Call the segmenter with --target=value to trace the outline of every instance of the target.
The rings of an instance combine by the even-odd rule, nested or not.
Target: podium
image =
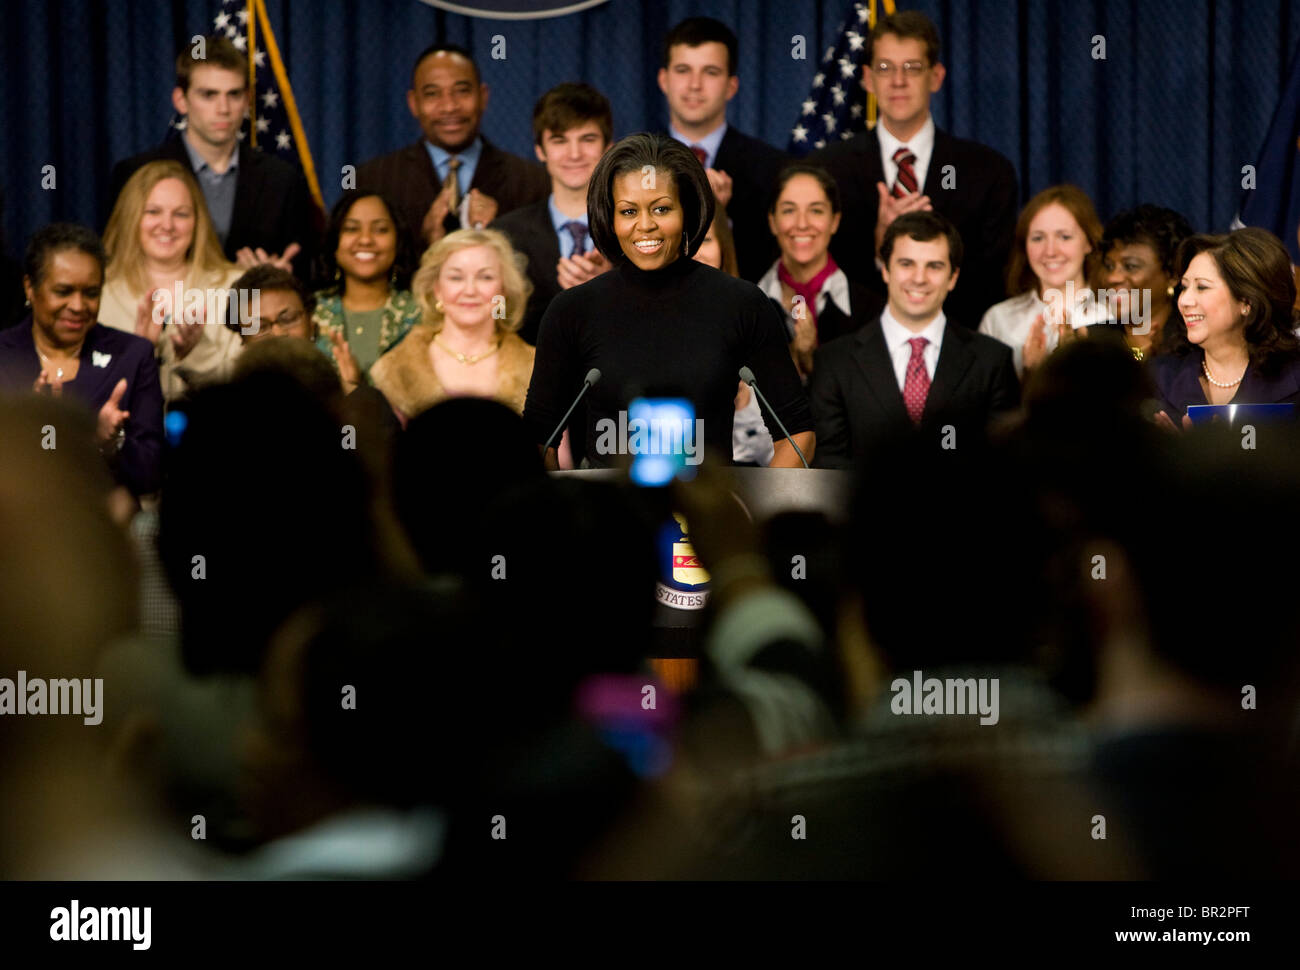
[[[833,522],[841,524],[847,521],[852,479],[851,472],[827,469],[776,468],[737,466],[727,469],[736,484],[735,493],[750,513],[755,522],[759,523],[783,512],[794,511],[820,511]],[[553,476],[612,482],[626,481],[626,472],[619,469],[586,469],[552,472]]]
[[[852,486],[852,473],[840,470],[736,466],[728,469],[734,485],[734,493],[758,527],[778,514],[790,512],[821,512],[835,526],[847,522]],[[676,691],[690,690],[697,682],[701,624],[705,611],[701,608],[673,608],[661,596],[654,620],[656,646],[651,666],[666,686]],[[627,470],[610,468],[550,472],[555,477],[609,483],[627,483]],[[656,488],[639,489],[651,503],[662,502],[661,510],[667,508],[667,490]],[[669,589],[661,582],[661,592]]]

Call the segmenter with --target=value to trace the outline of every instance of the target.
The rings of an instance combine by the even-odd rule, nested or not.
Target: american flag
[[[241,141],[251,138],[255,147],[302,167],[316,204],[324,208],[308,142],[300,121],[289,80],[265,10],[265,0],[221,0],[219,11],[213,21],[213,34],[224,34],[245,56],[249,56],[249,27],[254,18],[252,65],[255,77],[254,96],[249,113],[238,136]],[[183,130],[186,123],[184,116],[174,115],[171,122],[172,129]]]
[[[795,157],[802,157],[836,139],[848,140],[874,122],[874,103],[868,105],[868,97],[861,85],[863,66],[870,56],[870,32],[876,17],[876,0],[854,3],[836,30],[837,42],[827,49],[812,82],[811,90],[792,129],[788,152]],[[894,13],[893,0],[882,0],[886,13]]]

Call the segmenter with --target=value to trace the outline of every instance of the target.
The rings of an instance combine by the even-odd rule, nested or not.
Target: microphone
[[[758,398],[761,404],[765,406],[776,422],[785,439],[789,441],[794,448],[805,469],[809,468],[808,462],[800,449],[788,432],[779,417],[758,388],[754,374],[748,366],[742,366],[739,371],[739,376],[744,383],[748,384]]]
[[[601,379],[601,371],[597,368],[591,368],[585,377],[583,386],[559,423],[548,438],[542,450],[543,456],[553,443],[560,436],[572,413],[587,391]]]

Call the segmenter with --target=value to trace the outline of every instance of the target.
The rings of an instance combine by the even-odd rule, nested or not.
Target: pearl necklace
[[[500,341],[490,350],[478,355],[467,355],[453,350],[448,347],[441,341],[440,337],[435,336],[434,341],[445,352],[456,358],[458,362],[463,364],[472,365],[496,353],[500,348]]]
[[[1208,360],[1203,357],[1203,371],[1205,376],[1209,383],[1219,388],[1231,388],[1241,383],[1244,378],[1244,370],[1242,375],[1234,381],[1226,383],[1217,381],[1211,374],[1208,365]]]

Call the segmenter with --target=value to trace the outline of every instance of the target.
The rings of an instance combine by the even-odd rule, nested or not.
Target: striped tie
[[[893,160],[898,164],[898,174],[892,190],[893,197],[900,198],[917,193],[918,185],[913,165],[917,157],[904,145],[894,153]]]

